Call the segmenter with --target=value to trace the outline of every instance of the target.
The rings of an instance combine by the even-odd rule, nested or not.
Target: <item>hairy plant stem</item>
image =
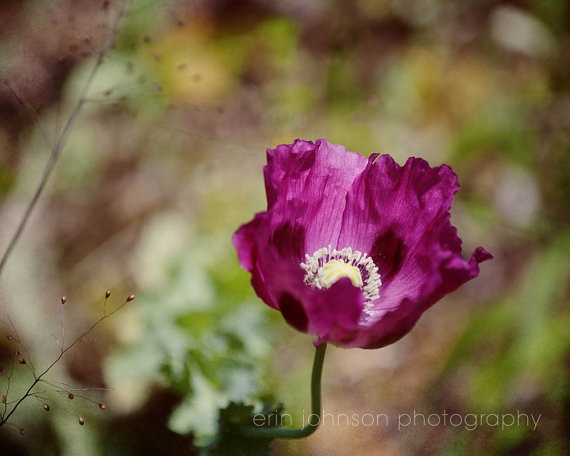
[[[292,429],[276,427],[247,427],[242,430],[242,434],[251,438],[274,439],[298,439],[307,437],[316,431],[320,423],[322,411],[321,406],[321,381],[323,365],[327,346],[327,343],[320,343],[316,348],[313,364],[311,382],[311,413],[307,425],[299,429]]]

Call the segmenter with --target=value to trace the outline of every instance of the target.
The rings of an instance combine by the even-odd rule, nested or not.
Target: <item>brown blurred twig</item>
[[[41,176],[40,180],[32,197],[25,210],[23,215],[0,260],[0,275],[6,264],[9,257],[22,234],[25,227],[42,194],[45,187],[65,146],[69,134],[83,106],[87,99],[87,94],[99,69],[103,62],[105,56],[114,43],[122,19],[125,13],[129,0],[125,0],[120,7],[109,34],[98,54],[94,65],[86,80],[77,102],[74,106],[61,132],[57,137]]]

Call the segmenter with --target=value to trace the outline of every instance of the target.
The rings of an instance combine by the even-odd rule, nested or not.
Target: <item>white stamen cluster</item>
[[[334,249],[330,245],[319,249],[311,255],[305,254],[305,262],[300,264],[301,268],[306,272],[304,279],[305,284],[318,289],[328,288],[335,282],[341,278],[340,276],[332,282],[326,278],[323,273],[323,269],[325,265],[332,261],[341,261],[358,269],[362,282],[362,289],[364,296],[364,307],[365,311],[369,311],[373,307],[373,302],[379,298],[379,289],[382,283],[377,267],[371,257],[366,254],[359,251],[352,251],[352,248],[347,247],[340,250]]]

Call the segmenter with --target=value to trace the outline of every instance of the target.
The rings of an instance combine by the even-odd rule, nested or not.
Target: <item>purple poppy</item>
[[[388,155],[375,154],[367,158],[321,139],[314,142],[297,140],[291,145],[282,145],[267,151],[267,164],[264,169],[268,208],[238,230],[232,238],[241,266],[252,274],[252,284],[259,297],[268,305],[281,312],[286,321],[297,330],[318,336],[316,343],[327,342],[343,347],[377,348],[393,343],[410,331],[424,311],[444,296],[479,274],[479,263],[493,257],[479,246],[466,262],[461,255],[462,242],[450,221],[450,209],[454,195],[459,189],[455,172],[447,165],[433,168],[422,158],[409,158],[404,166],[400,166]]]

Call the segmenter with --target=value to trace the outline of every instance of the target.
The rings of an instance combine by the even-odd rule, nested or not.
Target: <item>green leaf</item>
[[[225,408],[220,410],[218,423],[219,429],[217,436],[207,445],[202,448],[201,455],[216,456],[224,456],[230,454],[234,456],[269,456],[272,439],[246,437],[240,433],[240,429],[253,426],[266,427],[274,427],[283,421],[282,416],[283,409],[282,405],[275,405],[268,402],[263,404],[261,410],[256,411],[253,405],[232,402]]]

